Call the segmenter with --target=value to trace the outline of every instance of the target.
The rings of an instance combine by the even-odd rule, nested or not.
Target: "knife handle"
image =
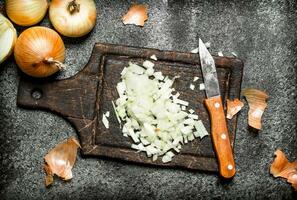
[[[235,169],[235,164],[232,150],[229,138],[227,126],[221,96],[215,96],[217,97],[212,97],[205,100],[205,103],[208,110],[210,114],[211,126],[211,134],[214,147],[219,164],[219,171],[221,176],[225,178],[232,178],[235,174],[236,170]]]

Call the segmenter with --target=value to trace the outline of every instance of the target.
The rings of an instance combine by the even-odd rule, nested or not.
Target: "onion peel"
[[[46,187],[50,186],[53,182],[53,177],[54,175],[51,169],[48,164],[45,163],[44,166],[44,170],[46,174],[45,181],[45,183]]]
[[[132,5],[129,9],[127,13],[122,17],[122,21],[125,25],[128,24],[133,24],[137,26],[141,26],[143,27],[145,22],[148,18],[147,11],[147,6],[142,4],[132,3]]]
[[[232,100],[234,101],[227,99],[227,113],[226,117],[229,119],[232,119],[234,115],[238,113],[242,108],[244,105],[243,101],[242,103],[237,97],[236,99]]]
[[[248,125],[256,129],[260,130],[262,126],[261,121],[262,116],[266,107],[267,107],[267,103],[266,102],[268,98],[268,94],[267,94],[264,92],[256,89],[250,88],[248,88],[243,90],[243,94],[247,100],[249,105],[248,120]]]
[[[270,167],[270,173],[275,177],[281,177],[287,179],[287,182],[292,184],[292,185],[296,192],[297,190],[297,161],[291,162],[289,162],[285,155],[281,150],[278,150],[274,153],[276,157]]]
[[[64,180],[68,180],[72,178],[72,173],[71,169],[72,169],[75,163],[77,154],[77,149],[81,147],[79,143],[75,138],[71,137],[61,143],[57,145],[51,150],[48,153],[44,158],[45,161],[44,168],[46,175],[45,181],[45,185],[48,186],[52,184],[53,182],[53,178],[54,174],[55,174]]]

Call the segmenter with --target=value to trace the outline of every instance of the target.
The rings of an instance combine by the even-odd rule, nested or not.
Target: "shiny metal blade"
[[[216,69],[214,60],[213,58],[207,49],[205,45],[202,41],[203,40],[199,39],[199,53],[202,71],[205,86],[206,94],[207,98],[208,98],[220,95],[220,91],[219,86]]]

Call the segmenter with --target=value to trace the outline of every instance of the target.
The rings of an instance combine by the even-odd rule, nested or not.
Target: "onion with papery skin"
[[[48,4],[47,0],[7,0],[6,3],[6,11],[9,18],[15,23],[22,26],[30,26],[36,24],[42,20],[47,12]]]
[[[72,37],[79,37],[83,36],[87,34],[92,30],[95,25],[96,21],[96,6],[93,0],[63,0],[65,1],[57,0],[52,0],[49,9],[49,14],[50,20],[56,30],[61,34],[65,36]]]
[[[9,57],[12,52],[17,38],[17,34],[15,29],[12,23],[5,17],[0,13],[0,54],[0,63],[1,63],[8,57]]]
[[[65,68],[63,62],[65,58],[65,47],[63,42],[60,36],[53,30],[49,28],[43,27],[33,27],[23,31],[17,40],[14,50],[14,56],[17,64],[22,71],[27,74],[34,77],[46,77],[51,75],[64,68]]]

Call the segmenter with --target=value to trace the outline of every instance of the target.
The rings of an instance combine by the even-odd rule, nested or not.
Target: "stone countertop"
[[[44,186],[43,156],[58,143],[69,136],[76,136],[76,132],[68,122],[57,116],[43,111],[21,109],[16,106],[17,86],[21,75],[12,57],[0,65],[0,167],[0,193],[1,199],[147,199],[236,199],[296,199],[296,195],[290,185],[280,178],[275,179],[268,173],[275,149],[281,148],[291,160],[297,160],[297,104],[296,99],[297,71],[297,1],[282,0],[276,1],[263,0],[193,1],[170,1],[144,1],[149,7],[149,19],[143,28],[130,25],[125,27],[120,20],[132,1],[114,0],[96,1],[98,14],[96,27],[88,36],[78,39],[63,38],[67,49],[66,62],[69,68],[57,77],[61,79],[72,76],[82,69],[89,59],[93,47],[96,42],[109,43],[154,48],[165,50],[190,51],[198,46],[198,37],[211,42],[210,52],[214,54],[221,50],[224,55],[231,56],[231,52],[235,52],[245,63],[242,88],[252,87],[267,91],[269,95],[268,107],[263,118],[263,130],[256,134],[247,129],[247,106],[240,112],[234,150],[237,167],[237,174],[231,182],[222,182],[216,174],[141,166],[98,158],[82,158],[80,153],[73,171],[74,177],[70,182],[64,182],[56,178],[53,186],[47,190]],[[52,27],[47,15],[40,25]],[[17,27],[19,33],[25,29]]]

